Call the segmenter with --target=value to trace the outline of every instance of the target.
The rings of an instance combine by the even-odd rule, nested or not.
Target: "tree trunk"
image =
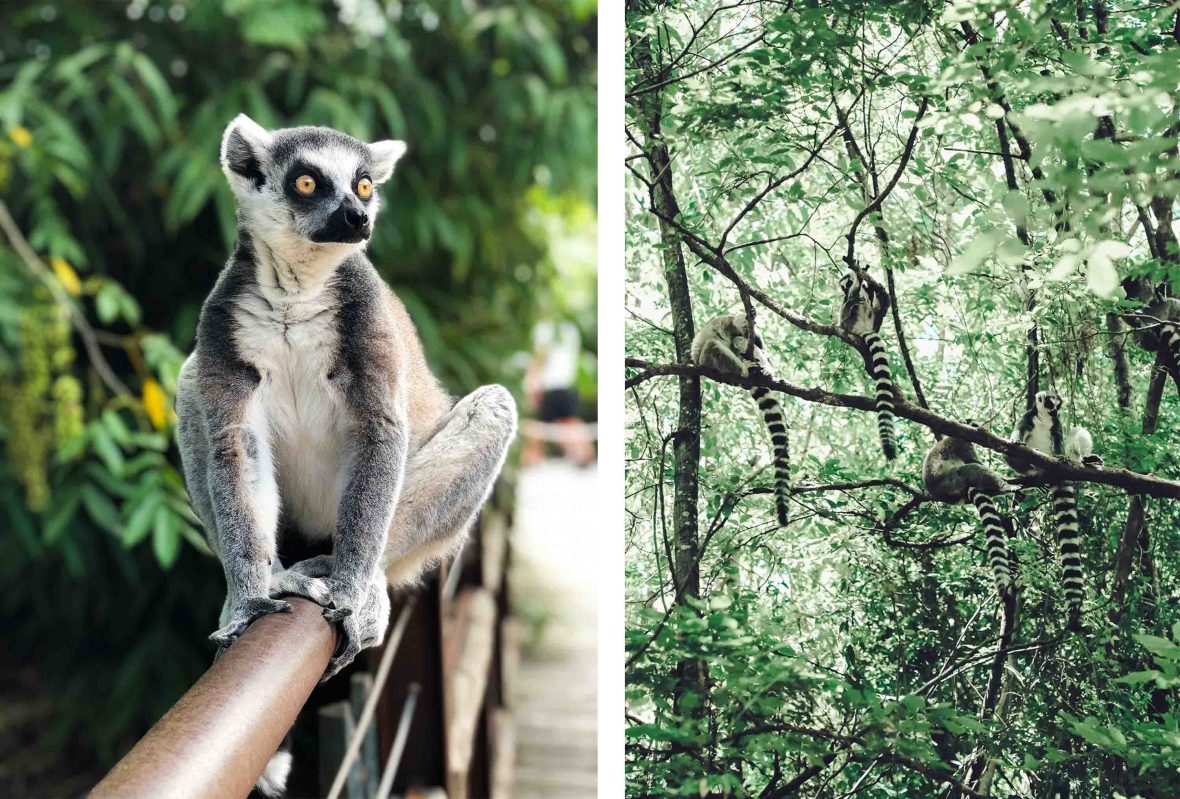
[[[673,318],[673,329],[677,361],[691,364],[691,346],[695,330],[681,235],[669,221],[680,214],[674,190],[671,158],[661,132],[663,92],[657,89],[637,95],[633,101],[641,119],[644,152],[650,168],[652,210],[658,217],[661,236],[663,269]],[[699,376],[683,375],[678,378],[679,392],[678,426],[673,440],[674,480],[672,573],[677,604],[700,597],[700,557],[698,533],[698,474],[700,455],[701,394]],[[683,699],[690,692],[696,692],[703,701],[705,664],[699,660],[685,659],[677,665],[677,684],[674,704],[680,716]],[[633,65],[653,84],[665,79],[664,69],[654,63],[651,41],[645,36],[632,37],[629,54]],[[650,10],[645,0],[628,0],[628,15],[642,15]],[[703,718],[705,702],[696,702],[691,716]]]

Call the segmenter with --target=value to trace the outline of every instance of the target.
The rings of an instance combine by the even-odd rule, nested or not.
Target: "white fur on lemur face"
[[[1038,414],[1046,417],[1051,416],[1056,414],[1064,403],[1058,394],[1048,391],[1039,391],[1035,397],[1035,401]]]
[[[226,128],[221,147],[220,162],[237,200],[241,225],[280,259],[298,270],[301,265],[313,272],[319,262],[335,263],[366,246],[380,205],[378,186],[388,180],[406,148],[404,142],[389,140],[368,144],[335,130],[318,127],[300,127],[267,131],[245,115],[240,115]]]

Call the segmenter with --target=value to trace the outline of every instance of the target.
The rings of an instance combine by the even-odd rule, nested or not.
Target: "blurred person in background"
[[[596,459],[595,448],[588,427],[578,414],[579,397],[576,388],[581,338],[577,327],[570,321],[557,322],[547,319],[539,322],[534,329],[534,353],[525,376],[525,389],[535,420],[524,426],[525,442],[521,460],[526,467],[543,459],[546,442],[552,441],[558,444],[567,458],[580,465],[588,465]]]

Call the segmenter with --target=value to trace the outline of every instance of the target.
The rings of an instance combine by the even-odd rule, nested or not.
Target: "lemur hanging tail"
[[[1075,632],[1081,629],[1081,609],[1083,594],[1083,581],[1081,561],[1076,489],[1071,484],[1057,484],[1050,487],[1050,499],[1056,524],[1063,585],[1069,609],[1068,628]]]
[[[870,332],[862,336],[869,349],[872,363],[871,374],[875,382],[878,429],[884,456],[889,460],[895,459],[897,453],[894,426],[894,402],[895,392],[889,363],[884,343],[878,333]]]
[[[1007,535],[1003,520],[991,496],[970,485],[967,489],[967,497],[977,508],[983,528],[988,556],[997,588],[1002,597],[1011,594],[1013,584],[1007,540]]]
[[[790,492],[788,439],[782,407],[776,398],[765,387],[754,387],[749,390],[758,405],[771,436],[774,460],[775,494],[777,518],[780,526],[786,526],[788,515],[788,497]]]

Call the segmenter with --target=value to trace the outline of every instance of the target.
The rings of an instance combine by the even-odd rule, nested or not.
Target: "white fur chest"
[[[849,332],[860,337],[873,332],[874,312],[872,300],[868,291],[863,286],[857,290],[856,298],[857,304],[852,328]]]
[[[316,539],[332,536],[341,494],[347,477],[350,427],[348,412],[339,389],[329,379],[338,351],[337,321],[332,292],[320,286],[289,293],[276,286],[261,286],[238,300],[236,342],[240,355],[259,371],[261,379],[251,411],[250,425],[262,445],[260,454],[271,459],[282,517],[307,536]]]
[[[1046,418],[1042,418],[1038,416],[1034,421],[1033,427],[1026,442],[1029,447],[1050,455],[1054,454],[1054,449],[1051,430],[1051,420]]]

